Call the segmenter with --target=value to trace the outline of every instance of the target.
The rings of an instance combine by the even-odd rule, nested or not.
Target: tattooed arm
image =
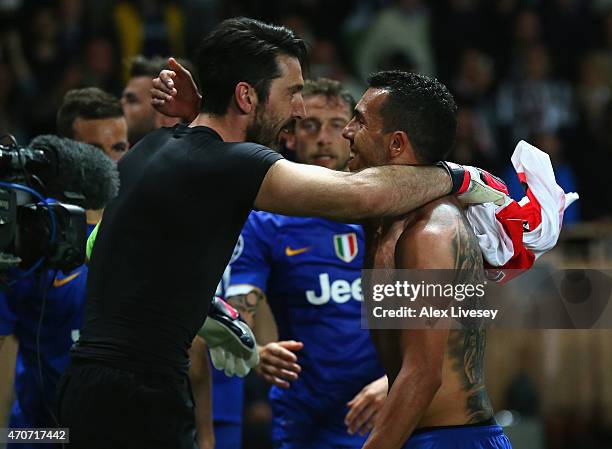
[[[254,328],[254,320],[257,309],[262,301],[266,300],[266,297],[262,290],[254,286],[248,293],[236,295],[227,298],[227,302],[236,309],[251,328]]]
[[[295,353],[304,347],[302,343],[294,340],[285,341],[271,342],[258,347],[260,362],[255,370],[261,377],[269,383],[284,388],[290,388],[290,382],[297,379],[301,370],[300,366],[297,362],[297,356]],[[255,315],[258,307],[266,302],[266,297],[261,289],[254,287],[251,291],[245,294],[232,296],[228,298],[228,302],[239,311],[241,315],[254,331]]]
[[[363,449],[400,449],[419,423],[442,384],[442,369],[449,336],[449,330],[402,330],[399,334],[401,367],[395,379],[390,379],[391,384],[388,397],[377,419],[373,430]],[[463,226],[461,212],[446,201],[442,201],[424,208],[417,219],[408,226],[398,240],[395,250],[396,269],[464,269],[470,264],[471,246],[466,244],[461,230]]]

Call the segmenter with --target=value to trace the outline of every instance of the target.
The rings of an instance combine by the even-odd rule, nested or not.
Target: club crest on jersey
[[[232,254],[229,264],[231,264],[235,262],[241,255],[244,249],[244,240],[242,234],[240,234]]]
[[[357,237],[356,233],[349,233],[347,234],[338,234],[333,237],[335,251],[338,258],[346,263],[350,263],[356,256],[358,252]]]

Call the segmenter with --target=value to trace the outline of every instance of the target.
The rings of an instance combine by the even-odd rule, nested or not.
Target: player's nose
[[[328,127],[329,126],[322,126],[318,134],[317,139],[317,143],[319,146],[323,146],[331,144],[332,139],[331,137],[331,133]]]
[[[354,127],[355,121],[353,117],[349,122],[344,128],[342,132],[343,137],[349,140],[352,140],[354,135]]]
[[[306,113],[304,101],[301,93],[298,93],[294,98],[292,105],[292,118],[301,119],[305,117]]]

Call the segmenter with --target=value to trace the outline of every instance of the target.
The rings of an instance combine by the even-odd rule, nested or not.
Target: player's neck
[[[223,116],[213,115],[205,113],[200,113],[193,122],[189,125],[190,127],[199,126],[205,126],[210,128],[217,132],[225,142],[241,142],[245,141],[246,135],[246,122],[243,124],[241,119],[237,119],[231,114],[227,114]]]

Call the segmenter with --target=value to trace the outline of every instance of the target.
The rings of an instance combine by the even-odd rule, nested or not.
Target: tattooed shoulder
[[[408,268],[445,270],[453,278],[445,278],[446,281],[466,285],[484,282],[483,260],[477,239],[463,214],[461,207],[453,197],[446,197],[435,201],[415,211],[410,220],[406,221],[406,228],[399,241],[396,250],[396,267]],[[452,397],[457,398],[456,392],[464,398],[464,408],[465,424],[475,423],[489,419],[492,415],[492,410],[484,382],[484,357],[486,342],[486,335],[477,321],[475,326],[466,330],[449,331],[444,362],[444,381],[452,391]],[[467,297],[462,304],[466,305],[469,301]],[[449,376],[448,383],[445,376]],[[454,390],[458,386],[460,391]]]
[[[469,225],[462,213],[458,212],[454,226],[454,234],[451,241],[451,249],[455,262],[455,268],[465,280],[471,279],[476,282],[484,277],[482,255],[476,237],[469,227]]]
[[[447,349],[450,357],[453,369],[461,380],[466,397],[466,409],[468,416],[468,423],[476,423],[490,418],[493,412],[484,382],[484,361],[486,342],[486,332],[476,324],[474,328],[450,332]],[[454,257],[456,274],[455,282],[461,284],[484,282],[484,272],[482,255],[476,238],[463,214],[459,212],[454,223],[454,233],[450,246]],[[473,301],[480,301],[477,297]],[[477,303],[472,305],[478,307]]]

